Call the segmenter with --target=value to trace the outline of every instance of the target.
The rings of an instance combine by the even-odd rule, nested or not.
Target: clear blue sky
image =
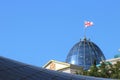
[[[61,61],[65,61],[67,55],[72,46],[80,40],[80,38],[83,38],[84,32],[84,21],[86,20],[93,21],[95,25],[87,29],[87,38],[89,38],[100,47],[107,59],[113,58],[115,54],[119,53],[118,50],[120,47],[120,0],[1,0],[0,3],[0,56],[2,56],[6,57],[26,63],[38,66],[42,66],[43,65],[48,61],[52,59],[58,60]]]

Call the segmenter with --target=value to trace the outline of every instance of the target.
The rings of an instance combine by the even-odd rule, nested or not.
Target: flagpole
[[[86,21],[84,21],[84,39],[86,39],[86,27],[87,29],[86,25]]]
[[[84,38],[86,38],[86,27],[84,27]]]

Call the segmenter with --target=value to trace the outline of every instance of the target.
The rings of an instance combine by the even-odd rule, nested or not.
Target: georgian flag
[[[93,25],[93,22],[89,21],[85,21],[84,25],[86,26],[84,27],[89,27]]]

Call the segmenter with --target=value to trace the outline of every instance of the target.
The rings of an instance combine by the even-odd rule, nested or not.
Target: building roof
[[[3,57],[0,56],[0,80],[110,80],[112,79],[99,78],[86,76],[78,75],[69,74],[55,71],[50,70],[34,66],[26,64],[16,61]]]
[[[119,54],[117,54],[113,57],[116,58],[120,58],[120,52]]]
[[[120,61],[120,57],[116,58],[114,58],[106,60],[106,62],[112,62],[110,63],[114,64],[118,61]]]
[[[54,60],[51,60],[47,62],[43,67],[44,68],[58,71],[70,68],[71,69],[80,69],[82,67],[75,65],[64,62],[62,62]],[[53,66],[53,63],[55,68],[53,69],[51,69],[51,66]]]
[[[47,62],[43,67],[44,68],[52,70],[54,70],[58,71],[63,69],[70,68],[70,64],[68,63],[58,61],[54,60],[51,60]]]
[[[47,62],[43,67],[44,68],[48,66],[49,64],[53,62],[56,63],[68,66],[70,66],[70,64],[65,62],[61,62],[56,60],[51,60]]]

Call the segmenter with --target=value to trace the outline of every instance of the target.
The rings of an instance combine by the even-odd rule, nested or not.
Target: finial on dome
[[[82,40],[82,41],[86,41],[88,39],[84,36]]]
[[[87,39],[85,36],[83,40],[86,41]]]

